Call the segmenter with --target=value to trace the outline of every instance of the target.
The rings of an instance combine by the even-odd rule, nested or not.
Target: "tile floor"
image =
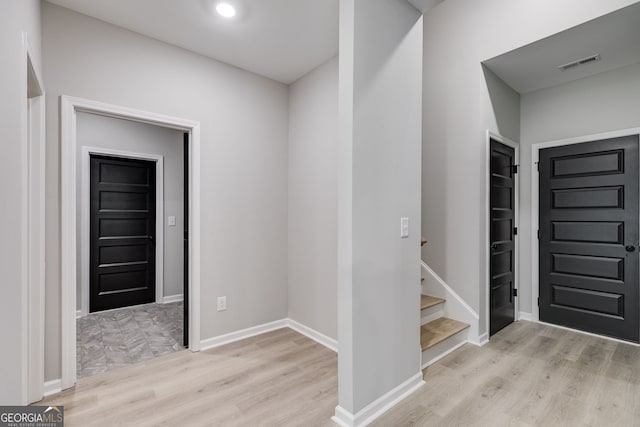
[[[81,378],[108,371],[116,368],[130,365],[162,355],[172,353],[183,349],[183,302],[166,304],[151,304],[103,312],[99,312],[77,319],[77,377]]]

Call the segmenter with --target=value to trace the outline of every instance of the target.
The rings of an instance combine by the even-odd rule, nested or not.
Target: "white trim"
[[[155,269],[156,303],[163,303],[164,277],[164,156],[155,154],[133,152],[99,147],[81,146],[81,185],[80,202],[81,216],[80,267],[81,272],[80,281],[80,288],[81,310],[83,316],[89,314],[90,302],[89,278],[90,270],[90,246],[91,242],[90,229],[90,155],[100,155],[131,159],[151,161],[156,163],[156,218]]]
[[[184,300],[184,295],[182,294],[178,294],[176,295],[166,296],[162,298],[162,304],[167,304],[171,303],[180,302]]]
[[[529,321],[533,321],[533,316],[531,313],[523,312],[522,311],[518,313],[518,320]]]
[[[331,420],[339,425],[345,427],[356,427],[365,426],[369,424],[413,393],[425,384],[422,371],[420,371],[401,384],[369,404],[355,414],[352,414],[340,406],[336,406],[335,413]]]
[[[190,208],[189,213],[189,335],[190,349],[197,352],[200,347],[200,234],[200,124],[197,122],[119,106],[62,95],[60,99],[61,129],[61,290],[61,385],[64,390],[73,386],[76,381],[76,323],[75,319],[76,305],[77,265],[77,192],[76,185],[77,175],[76,152],[77,148],[76,131],[76,113],[79,111],[119,118],[190,132],[189,169]]]
[[[83,310],[79,309],[81,310],[76,310],[76,319],[80,318],[85,316],[87,314],[83,314]]]
[[[288,319],[282,319],[271,322],[236,331],[203,340],[200,343],[200,350],[203,351],[218,347],[251,337],[287,327],[288,327]]]
[[[45,120],[45,97],[39,65],[35,63],[27,32],[22,32],[22,63],[24,67],[21,77],[22,96],[21,101],[21,153],[22,171],[21,180],[22,204],[22,244],[21,322],[22,344],[21,349],[24,362],[20,367],[22,379],[21,398],[24,405],[40,400],[44,394],[45,334],[45,186],[46,143]]]
[[[315,341],[333,351],[337,353],[338,351],[338,344],[336,340],[325,335],[313,329],[294,320],[289,318],[287,321],[287,326],[297,332]]]
[[[471,314],[476,320],[479,319],[478,313],[470,306],[450,287],[444,282],[445,281],[423,261],[421,261],[422,268],[426,270],[451,296]]]
[[[58,393],[62,391],[61,383],[61,379],[54,379],[56,380],[51,380],[44,383],[44,389],[43,396],[46,397]]]
[[[200,344],[201,351],[218,347],[265,333],[284,328],[289,328],[324,346],[330,350],[337,352],[337,341],[309,327],[289,318],[284,318],[279,320],[262,324],[214,337],[202,340]]]
[[[489,341],[489,339],[488,332],[485,333],[480,335],[476,341],[470,339],[469,342],[470,343],[479,347],[481,347],[488,343]]]
[[[491,184],[490,161],[490,145],[492,139],[502,144],[514,149],[514,158],[515,164],[520,166],[520,149],[519,144],[488,129],[486,132],[486,158],[485,165],[486,169],[485,178],[485,213],[486,217],[485,226],[485,243],[484,247],[485,255],[485,267],[486,269],[484,290],[485,294],[485,314],[484,319],[486,335],[485,340],[488,340],[488,335],[490,328],[490,287],[491,283],[490,270],[490,196]],[[513,226],[519,229],[519,204],[519,198],[520,172],[514,175],[514,222]],[[519,289],[519,241],[520,232],[514,238],[514,267],[513,271],[514,279],[514,289]],[[514,320],[517,320],[517,316],[520,306],[519,298],[517,295],[514,299]]]
[[[539,159],[539,153],[541,149],[557,147],[582,143],[601,140],[634,135],[640,135],[640,128],[631,128],[628,129],[576,137],[553,141],[534,143],[531,148],[532,152],[531,175],[531,239],[532,263],[531,267],[532,279],[532,316],[531,321],[539,321],[539,307],[537,302],[539,297],[539,243],[537,233],[539,229],[539,173],[537,166]]]

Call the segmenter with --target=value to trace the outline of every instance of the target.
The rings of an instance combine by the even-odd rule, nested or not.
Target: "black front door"
[[[155,209],[156,199],[155,162],[109,157],[91,156],[90,166],[90,312],[155,302],[155,234],[156,214]]]
[[[514,291],[515,287],[514,264],[515,243],[514,239],[515,233],[515,149],[491,139],[490,146],[490,290],[490,335],[494,334],[514,321],[515,313]]]
[[[637,342],[639,337],[638,246],[639,242],[638,163],[638,136],[633,136],[540,150],[539,173],[540,186],[539,255],[539,298],[540,320],[590,332]]]

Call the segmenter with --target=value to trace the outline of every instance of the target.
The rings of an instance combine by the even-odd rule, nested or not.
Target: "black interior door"
[[[638,200],[638,136],[632,136],[541,150],[539,166],[540,193],[539,252],[540,292],[539,307],[541,321],[637,342],[639,337],[638,246],[639,205]]]
[[[155,245],[156,203],[155,162],[98,156],[90,156],[90,312],[155,302]]]
[[[185,348],[189,346],[188,334],[189,326],[189,318],[188,314],[189,310],[189,133],[184,133],[183,147],[184,181],[184,235],[183,239],[184,251],[183,278],[184,276],[183,287],[183,305],[184,309],[183,316],[183,344]]]
[[[514,274],[515,254],[515,176],[516,170],[514,149],[495,140],[490,140],[490,274],[490,335],[494,334],[513,322],[515,318],[515,278]]]

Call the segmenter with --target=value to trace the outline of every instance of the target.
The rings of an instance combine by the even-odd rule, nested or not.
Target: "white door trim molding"
[[[532,311],[531,320],[539,322],[539,307],[537,302],[539,297],[539,243],[537,234],[539,227],[539,174],[537,166],[539,162],[539,153],[542,149],[569,145],[633,135],[640,135],[640,127],[601,133],[545,142],[536,143],[532,144],[531,185],[531,242],[532,260],[531,264],[532,284]]]
[[[62,95],[60,99],[61,117],[61,289],[61,349],[62,353],[61,372],[61,388],[66,389],[72,387],[76,381],[76,311],[77,267],[78,258],[77,242],[77,168],[76,112],[85,112],[134,121],[190,132],[189,169],[189,284],[189,341],[191,351],[200,350],[200,165],[200,126],[199,122],[83,99]]]
[[[485,314],[484,319],[487,338],[490,334],[490,285],[491,281],[490,272],[490,219],[489,214],[491,181],[490,180],[490,143],[492,139],[514,149],[514,157],[516,166],[520,164],[520,149],[519,144],[509,139],[487,129],[486,136],[486,158],[485,162],[486,168],[485,181],[485,213],[487,216],[485,223],[485,266],[487,270],[485,276],[486,283],[485,288]],[[520,174],[515,174],[514,189],[514,227],[519,228],[519,196]],[[514,236],[514,288],[519,289],[519,234]],[[519,315],[520,308],[519,297],[515,297],[514,306],[514,320],[520,320]]]
[[[24,405],[40,400],[44,396],[45,332],[45,199],[45,153],[46,149],[45,136],[45,94],[39,67],[34,61],[33,51],[27,33],[22,33],[22,62],[23,68],[21,85],[23,92],[21,111],[21,161],[22,165],[21,188],[22,197],[21,208],[23,213],[22,232],[22,245],[21,322],[22,345],[21,349],[23,362],[20,367],[22,379],[21,399]]]
[[[144,153],[139,153],[96,147],[83,146],[81,157],[81,193],[80,197],[81,207],[81,237],[79,254],[81,275],[80,280],[80,295],[82,316],[86,316],[89,312],[90,304],[90,193],[90,155],[99,155],[151,161],[156,163],[156,238],[155,251],[156,255],[155,268],[156,303],[163,303],[164,290],[164,210],[164,157],[160,155]]]

